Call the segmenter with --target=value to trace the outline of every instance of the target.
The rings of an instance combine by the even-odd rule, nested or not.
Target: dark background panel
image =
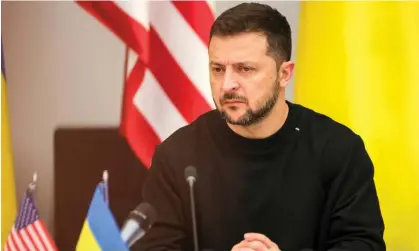
[[[55,240],[59,250],[74,250],[85,219],[92,196],[97,184],[101,181],[104,169],[109,171],[109,187],[110,207],[120,227],[130,211],[136,207],[142,200],[141,189],[148,171],[134,155],[126,141],[119,133],[117,128],[59,128],[55,131],[54,140],[54,224]]]

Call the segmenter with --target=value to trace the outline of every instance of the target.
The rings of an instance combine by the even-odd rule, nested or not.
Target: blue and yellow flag
[[[1,246],[3,248],[14,223],[17,212],[17,207],[15,185],[11,139],[9,120],[8,107],[7,94],[6,77],[3,52],[3,47],[1,50],[1,69],[2,73],[1,80],[1,94],[2,96],[1,113],[2,118],[1,123],[1,169],[1,223]]]
[[[384,2],[373,1],[317,2],[307,1],[301,3],[296,63],[295,102],[305,105],[319,112],[323,113],[348,126],[361,136],[364,140],[375,167],[375,180],[385,225],[385,239],[388,250],[400,250],[419,251],[419,1],[396,1]]]
[[[87,250],[92,251],[112,251],[116,250],[121,251],[128,251],[128,248],[121,238],[120,231],[111,211],[105,200],[106,195],[104,186],[101,182],[96,188],[95,192],[88,211],[87,217],[84,223],[76,248],[77,251],[83,251]]]

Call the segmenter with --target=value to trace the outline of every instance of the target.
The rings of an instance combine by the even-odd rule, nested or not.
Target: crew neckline
[[[220,136],[220,141],[223,145],[227,145],[229,150],[234,151],[243,151],[249,153],[259,153],[269,151],[275,148],[280,144],[288,142],[295,133],[297,125],[297,120],[298,118],[297,113],[296,106],[287,100],[286,103],[288,105],[289,109],[286,120],[280,129],[273,134],[267,137],[263,138],[248,138],[240,135],[235,132],[228,126],[226,121],[221,117],[218,111],[216,111],[218,115],[219,119],[220,126],[216,128],[222,127],[220,131],[215,131],[214,133]]]

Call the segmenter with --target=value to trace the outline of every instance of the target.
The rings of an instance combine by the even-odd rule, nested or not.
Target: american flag
[[[49,251],[58,250],[39,215],[34,202],[33,193],[32,189],[28,189],[21,205],[20,210],[4,248],[4,251]]]
[[[211,2],[201,1],[152,1],[137,0],[133,1],[77,1],[79,5],[98,20],[124,42],[127,47],[124,78],[124,90],[120,130],[137,156],[146,167],[150,166],[155,147],[177,129],[190,123],[202,114],[214,108],[209,81],[208,58],[207,53],[210,29],[214,19],[214,8]]]

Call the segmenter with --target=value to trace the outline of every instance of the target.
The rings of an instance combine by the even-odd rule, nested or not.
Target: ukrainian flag
[[[101,182],[96,188],[95,192],[88,211],[87,217],[84,223],[76,248],[77,251],[87,251],[85,250],[94,251],[128,251],[128,248],[121,238],[119,229],[111,211],[110,210],[105,200],[104,186]]]
[[[4,247],[6,241],[12,228],[17,212],[16,197],[13,164],[13,160],[10,131],[7,96],[6,79],[5,68],[3,54],[3,48],[1,48],[1,69],[2,73],[1,80],[1,93],[2,97],[1,112],[2,119],[1,124],[1,192],[1,238],[1,247]]]
[[[375,181],[386,228],[384,235],[388,250],[400,250],[419,251],[419,1],[376,1],[318,2],[306,1],[301,3],[296,63],[295,101],[325,114],[350,127],[363,138],[375,167]]]

